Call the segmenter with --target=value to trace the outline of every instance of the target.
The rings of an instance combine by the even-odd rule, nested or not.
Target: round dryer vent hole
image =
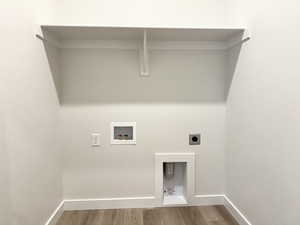
[[[194,136],[193,135],[192,140],[193,142],[197,142],[198,141],[198,137]]]

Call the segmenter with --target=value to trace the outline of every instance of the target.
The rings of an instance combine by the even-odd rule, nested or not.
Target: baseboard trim
[[[157,199],[153,196],[145,196],[143,197],[135,197],[113,198],[108,198],[86,199],[67,199],[62,201],[50,216],[45,225],[55,225],[63,213],[64,211],[75,210],[109,209],[120,208],[148,208],[160,206],[164,205],[157,205]],[[237,221],[241,225],[252,225],[246,217],[234,204],[226,195],[194,195],[193,199],[190,205],[198,206],[207,205],[224,205],[231,214]]]
[[[64,211],[64,201],[61,201],[61,202],[51,215],[45,224],[46,225],[56,225],[57,222],[59,218],[60,218]]]
[[[136,197],[114,198],[108,198],[86,199],[68,199],[64,200],[64,210],[68,211],[71,210],[78,210],[99,209],[103,209],[126,208],[144,208],[159,207],[163,207],[164,205],[158,202],[154,196],[148,196],[144,197]],[[189,205],[193,205],[197,206],[204,205],[224,205],[224,195],[194,195],[193,199]]]
[[[154,196],[149,196],[145,197],[136,197],[114,198],[110,198],[88,199],[68,199],[64,201],[64,208],[66,211],[71,210],[78,210],[99,209],[104,209],[125,208],[142,208],[155,207],[156,204]]]
[[[224,196],[224,204],[226,208],[237,221],[239,224],[240,225],[252,225],[246,217],[233,203],[225,194]]]

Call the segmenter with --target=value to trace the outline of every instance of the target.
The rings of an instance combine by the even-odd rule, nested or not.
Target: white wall
[[[5,121],[0,124],[1,135],[0,139],[1,153],[0,184],[7,183],[2,190],[0,207],[8,217],[0,217],[7,225],[9,220],[9,189],[12,197],[13,224],[36,225],[43,223],[61,199],[59,150],[57,144],[58,104],[42,44],[33,37],[37,16],[43,21],[73,24],[78,23],[83,24],[131,26],[212,26],[227,24],[248,24],[254,38],[242,50],[230,92],[227,107],[228,130],[227,161],[227,194],[254,225],[293,225],[298,223],[299,193],[298,183],[299,177],[298,148],[299,121],[296,117],[299,113],[298,63],[299,55],[299,2],[292,0],[283,2],[266,0],[240,1],[236,0],[220,1],[165,1],[86,1],[59,1],[55,9],[56,17],[52,17],[51,7],[54,1],[5,1],[1,6],[2,23],[1,58],[1,79],[5,84],[5,106],[3,110]],[[195,88],[190,92],[184,92],[190,98],[196,89],[198,96],[186,105],[180,95],[177,103],[173,97],[176,92],[175,82],[171,93],[165,92],[164,101],[158,102],[157,88],[149,79],[144,87],[136,90],[144,101],[140,106],[130,101],[120,105],[117,97],[104,95],[99,102],[98,82],[86,84],[79,78],[80,85],[67,87],[67,83],[63,84],[66,88],[61,115],[66,164],[64,182],[66,197],[105,197],[152,194],[152,153],[156,151],[179,151],[191,149],[187,144],[187,133],[196,130],[204,134],[203,144],[197,150],[197,193],[206,194],[223,191],[223,156],[225,109],[224,102],[220,94],[213,95],[214,99],[202,99],[201,88]],[[134,147],[110,147],[107,131],[111,120],[134,120],[138,122],[138,145]],[[89,147],[91,134],[95,130],[102,134],[103,146],[96,150]],[[132,56],[124,60],[131,68],[114,68],[119,75],[125,69],[135,68]],[[122,89],[125,100],[135,99],[135,91]],[[161,66],[157,75],[173,75],[176,70],[169,73]],[[137,72],[132,70],[129,74],[137,77]],[[149,136],[156,138],[153,142],[148,140]],[[158,86],[159,94],[164,86]],[[66,75],[67,80],[76,78]],[[92,74],[96,80],[102,78]],[[100,60],[93,63],[106,63]],[[187,67],[177,68],[182,71]],[[111,99],[114,104],[107,104]],[[142,182],[135,182],[142,177]]]
[[[0,144],[0,152],[1,156],[0,167],[0,183],[1,187],[0,192],[0,196],[1,200],[0,205],[0,224],[10,225],[11,223],[11,219],[10,190],[9,171],[8,158],[7,153],[5,147],[4,149],[3,139],[2,139]],[[1,131],[3,131],[2,128]]]
[[[56,138],[58,131],[58,103],[43,45],[35,36],[36,24],[38,20],[37,14],[50,15],[51,1],[30,1],[6,1],[1,4],[2,23],[1,28],[1,51],[0,55],[1,67],[1,101],[1,120],[0,125],[1,161],[0,176],[1,194],[0,208],[2,216],[2,204],[7,205],[6,211],[10,215],[8,209],[11,204],[12,216],[0,224],[27,225],[43,225],[62,199],[61,174],[61,157]]]
[[[210,0],[200,0],[202,1],[192,0],[178,1],[166,0],[162,1],[158,0],[129,0],[125,1],[113,0],[87,0],[83,2],[78,0],[64,0],[58,2],[56,23],[67,24],[87,24],[96,25],[119,26],[173,26],[178,27],[182,26],[186,27],[213,26],[225,24],[225,7],[226,1]]]
[[[300,205],[299,176],[299,129],[300,125],[298,117],[300,108],[299,69],[299,42],[300,34],[299,29],[300,13],[298,1],[239,1],[231,0],[228,7],[231,20],[243,22],[249,25],[252,35],[252,40],[243,47],[237,66],[230,93],[227,106],[228,128],[228,142],[227,151],[228,159],[227,194],[236,205],[249,219],[255,225],[294,225],[299,223],[299,215],[298,210]]]
[[[0,103],[1,101],[0,108],[0,156],[1,154],[0,161],[0,200],[1,198],[0,205],[0,224],[11,225],[11,212],[10,189],[10,177],[9,166],[10,168],[8,149],[7,151],[5,136],[6,138],[6,128],[5,115],[4,110],[7,104],[6,98],[5,97],[7,93],[5,88],[4,89],[8,76],[1,76],[0,89]],[[7,63],[2,59],[0,63],[0,68],[4,69]],[[4,50],[5,42],[0,42],[0,48]],[[3,72],[1,69],[1,74]],[[0,25],[2,25],[1,23],[0,21]]]
[[[6,225],[10,225],[11,223],[11,212],[10,191],[10,184],[9,163],[9,157],[6,146],[5,145],[5,126],[3,108],[2,106],[0,109],[0,156],[1,154],[0,163],[0,184],[1,188],[0,191],[0,224]],[[3,100],[3,91],[0,91],[1,96],[0,100]],[[3,89],[1,84],[0,89],[0,90],[4,90]],[[5,101],[1,101],[2,103]]]
[[[150,55],[151,77],[142,79],[139,75],[138,53],[134,51],[128,50],[76,49],[64,49],[61,54],[62,94],[62,103],[61,118],[63,147],[65,151],[64,186],[65,198],[127,197],[134,196],[148,196],[154,194],[154,152],[177,152],[196,151],[196,194],[222,194],[224,190],[224,145],[225,113],[225,54],[219,51],[152,51]],[[110,125],[111,121],[137,121],[137,146],[110,146]],[[188,135],[192,132],[200,132],[203,136],[202,145],[193,147],[188,145]],[[99,132],[101,136],[101,148],[91,148],[91,132]]]

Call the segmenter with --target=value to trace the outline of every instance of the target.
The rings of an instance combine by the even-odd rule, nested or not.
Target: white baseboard
[[[154,196],[150,196],[148,197],[137,197],[115,198],[110,198],[88,199],[68,199],[64,201],[64,208],[66,211],[69,210],[78,210],[99,209],[104,209],[125,208],[142,208],[155,207],[156,205],[155,198]]]
[[[146,197],[136,197],[114,198],[85,199],[71,199],[63,200],[55,210],[45,224],[46,225],[55,225],[60,217],[64,211],[75,210],[103,209],[126,208],[147,208],[163,206],[162,204],[158,205],[156,200],[154,196],[148,196]],[[252,225],[249,221],[241,212],[232,202],[226,195],[195,195],[192,201],[189,205],[199,206],[210,205],[224,205],[231,214],[237,221],[241,225]]]
[[[57,222],[59,218],[60,218],[64,211],[64,201],[62,201],[54,211],[49,218],[45,224],[46,225],[56,225]]]
[[[153,196],[145,197],[136,197],[114,198],[110,198],[88,199],[70,199],[64,200],[64,210],[78,210],[99,209],[103,209],[126,208],[143,208],[160,207],[165,206],[161,203],[158,203],[157,199]],[[192,201],[189,205],[224,205],[224,195],[195,195],[192,200]]]
[[[228,197],[224,195],[224,204],[226,208],[230,213],[237,221],[239,224],[240,225],[252,225],[249,221],[242,213],[233,203]]]

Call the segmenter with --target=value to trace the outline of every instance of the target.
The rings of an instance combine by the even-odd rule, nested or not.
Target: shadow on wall
[[[227,83],[225,87],[225,95],[226,99],[227,99],[230,92],[231,83],[232,83],[235,73],[238,60],[242,46],[243,45],[239,45],[227,50]]]
[[[44,48],[46,52],[47,60],[48,58],[48,63],[56,89],[57,96],[60,102],[61,102],[61,88],[62,90],[61,83],[61,70],[60,72],[61,65],[61,61],[60,63],[61,58],[60,53],[61,55],[61,50],[44,42]]]
[[[68,105],[86,104],[90,105],[128,103],[219,103],[226,102],[228,94],[240,51],[240,46],[226,51],[222,50],[156,50],[150,51],[149,59],[150,67],[150,77],[141,77],[139,73],[139,53],[135,50],[106,49],[88,48],[90,49],[80,48],[56,49],[55,47],[49,46],[45,43],[48,60],[61,104]]]

